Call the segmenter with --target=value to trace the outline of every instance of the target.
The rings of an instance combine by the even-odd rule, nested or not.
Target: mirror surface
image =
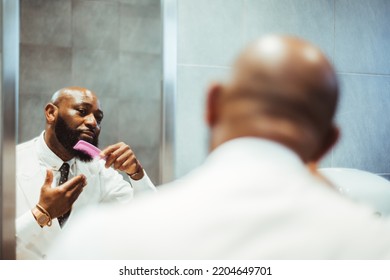
[[[68,86],[79,86],[88,88],[95,92],[99,98],[105,114],[99,141],[101,148],[121,141],[130,145],[154,184],[159,184],[159,160],[161,100],[160,88],[161,72],[161,21],[160,0],[85,1],[81,0],[21,0],[20,78],[19,115],[19,143],[29,140],[39,135],[44,129],[45,121],[43,109],[53,93],[59,89]]]

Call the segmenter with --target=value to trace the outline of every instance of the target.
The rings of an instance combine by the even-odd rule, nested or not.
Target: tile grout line
[[[373,76],[386,77],[390,77],[390,74],[371,73],[366,73],[350,72],[336,71],[336,74],[348,75],[369,76]]]
[[[228,70],[232,68],[228,66],[216,65],[208,65],[196,64],[192,64],[178,63],[178,66],[190,67],[194,67],[209,68],[213,68],[224,69]]]

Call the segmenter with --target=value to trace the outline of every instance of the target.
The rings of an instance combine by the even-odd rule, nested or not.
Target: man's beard
[[[70,154],[84,162],[90,162],[93,158],[89,155],[80,151],[73,149],[73,148],[80,139],[81,132],[71,129],[67,124],[63,118],[58,115],[57,121],[55,127],[55,133],[57,138],[62,145]],[[88,139],[82,139],[92,144],[97,147],[98,145],[98,138],[96,135],[92,140]]]

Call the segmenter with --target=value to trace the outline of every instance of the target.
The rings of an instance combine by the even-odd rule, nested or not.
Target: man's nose
[[[86,125],[94,128],[98,126],[98,124],[96,120],[96,119],[93,114],[90,114],[86,116],[85,123]]]

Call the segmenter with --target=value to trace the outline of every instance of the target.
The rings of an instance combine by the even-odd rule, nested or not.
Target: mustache
[[[83,130],[78,130],[79,134],[84,133],[89,134],[94,137],[98,136],[97,135],[95,130],[91,129],[81,129]]]

